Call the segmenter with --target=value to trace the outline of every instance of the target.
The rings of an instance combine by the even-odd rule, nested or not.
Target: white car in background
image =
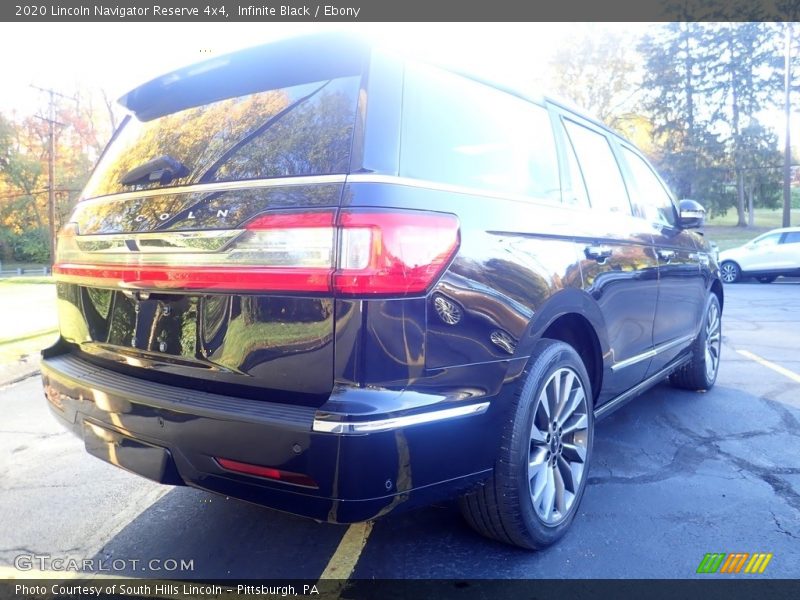
[[[742,246],[720,252],[719,258],[722,279],[724,283],[733,283],[745,277],[754,277],[762,283],[770,283],[780,276],[800,276],[800,227],[789,227],[769,231],[759,236]]]

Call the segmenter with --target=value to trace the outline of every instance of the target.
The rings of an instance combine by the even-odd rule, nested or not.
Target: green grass
[[[0,365],[4,365],[14,363],[22,359],[27,356],[37,355],[41,350],[52,345],[57,340],[57,330],[53,330],[48,332],[38,333],[9,342],[4,342],[0,343]]]
[[[759,228],[772,229],[782,227],[782,209],[772,209],[756,208],[755,213],[754,225]],[[715,226],[726,226],[735,227],[738,220],[736,209],[729,209],[725,215],[712,218],[707,220],[707,224]],[[791,212],[791,221],[793,225],[800,223],[800,209],[793,209]]]
[[[53,284],[54,280],[52,276],[15,276],[6,278],[0,279],[0,286],[16,284]]]
[[[57,319],[55,286],[50,278],[34,278],[20,277],[0,281],[0,364],[12,363],[27,355],[32,355],[55,341],[57,327]],[[36,279],[40,281],[30,281]]]
[[[755,209],[754,227],[736,227],[737,214],[735,209],[731,209],[723,216],[707,219],[704,230],[708,239],[715,241],[719,246],[720,251],[742,245],[761,234],[772,229],[782,227],[782,209]],[[800,209],[793,209],[791,215],[791,224],[796,225],[800,224]]]

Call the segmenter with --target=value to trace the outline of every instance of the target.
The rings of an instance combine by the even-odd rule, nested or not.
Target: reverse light
[[[457,251],[459,243],[459,224],[455,215],[410,210],[348,209],[340,212],[336,221],[332,210],[264,213],[237,230],[211,230],[191,232],[163,232],[80,236],[71,223],[64,227],[59,237],[54,274],[58,280],[83,285],[136,289],[304,292],[343,295],[402,295],[424,293],[442,272]]]

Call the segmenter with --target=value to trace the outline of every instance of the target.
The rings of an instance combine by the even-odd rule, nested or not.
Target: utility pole
[[[784,90],[785,130],[784,168],[783,195],[783,204],[782,227],[789,227],[791,222],[791,207],[792,203],[791,194],[791,152],[790,129],[791,99],[791,66],[792,52],[791,48],[792,44],[792,23],[788,21],[785,25],[786,30],[785,41],[785,73]]]
[[[55,254],[57,230],[56,215],[55,186],[55,129],[56,125],[65,125],[55,120],[55,96],[75,101],[75,98],[63,95],[50,88],[43,88],[33,85],[29,86],[45,93],[49,94],[48,113],[48,118],[41,117],[37,117],[49,123],[48,162],[48,211],[49,241],[51,264],[55,259]]]

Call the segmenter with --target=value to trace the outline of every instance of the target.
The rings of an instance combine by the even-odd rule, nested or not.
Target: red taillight
[[[291,484],[314,488],[318,487],[315,481],[308,476],[303,474],[238,461],[222,458],[215,458],[216,462],[223,468],[230,471],[280,481]]]
[[[455,215],[415,211],[377,211],[344,211],[339,215],[340,239],[339,269],[334,273],[334,288],[338,293],[348,295],[391,294],[407,294],[424,292],[442,272],[459,246],[459,224]]]
[[[425,292],[441,273],[455,254],[459,243],[459,223],[454,215],[410,210],[348,209],[342,211],[334,224],[334,211],[276,212],[260,215],[238,230],[78,236],[71,227],[64,228],[60,237],[54,273],[59,280],[81,284],[140,289],[307,292],[343,295],[405,295]]]

